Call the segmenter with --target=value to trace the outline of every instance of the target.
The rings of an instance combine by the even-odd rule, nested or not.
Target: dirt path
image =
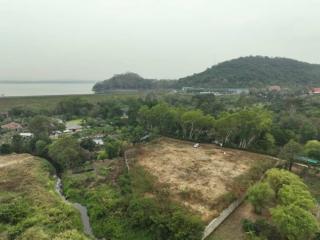
[[[237,240],[242,240],[246,239],[246,236],[242,229],[242,220],[245,219],[255,220],[259,217],[253,213],[253,211],[252,207],[249,203],[245,202],[241,205],[241,206],[224,221],[215,231],[212,235],[208,237],[208,240],[220,239],[227,240],[231,240],[235,239],[235,235]]]
[[[8,167],[9,166],[23,162],[34,158],[31,156],[26,155],[28,154],[24,154],[23,158],[21,155],[12,155],[4,156],[0,157],[0,168]]]

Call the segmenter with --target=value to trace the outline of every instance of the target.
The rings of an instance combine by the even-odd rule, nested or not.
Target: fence
[[[244,200],[246,196],[245,195],[243,196],[229,205],[229,207],[222,211],[219,216],[211,221],[206,227],[204,231],[203,238],[202,238],[203,240],[207,238],[225,219],[236,209],[239,207],[239,206]]]

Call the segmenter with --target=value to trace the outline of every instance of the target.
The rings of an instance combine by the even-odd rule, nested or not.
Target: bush
[[[25,218],[26,218],[29,211],[28,204],[24,201],[22,199],[18,198],[8,203],[1,203],[0,214],[0,223],[7,224],[16,224],[23,220]]]
[[[2,144],[0,147],[0,154],[10,154],[12,151],[11,146],[8,144]]]
[[[128,214],[130,219],[131,225],[135,227],[146,228],[146,229],[151,226],[154,222],[152,218],[154,215],[158,214],[158,210],[154,200],[146,198],[136,198],[131,200],[129,206],[128,210]]]
[[[252,232],[256,233],[255,225],[254,222],[253,222],[249,219],[243,219],[242,222],[242,227],[243,231],[247,233]]]
[[[265,220],[261,219],[260,219],[256,221],[254,225],[255,226],[255,230],[257,234],[257,235],[261,236],[265,236],[267,239],[272,240],[281,240],[282,238],[279,232],[276,227],[270,224]]]
[[[257,213],[261,213],[262,209],[267,204],[271,202],[274,196],[274,192],[272,188],[270,187],[268,183],[262,182],[263,183],[258,183],[251,187],[248,191],[248,201],[254,206],[256,214]]]

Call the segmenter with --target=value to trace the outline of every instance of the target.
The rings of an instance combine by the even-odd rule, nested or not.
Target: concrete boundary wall
[[[203,238],[202,238],[203,240],[207,238],[225,219],[236,209],[237,209],[244,200],[246,196],[245,194],[244,196],[243,196],[229,205],[229,207],[223,210],[218,217],[212,220],[206,227],[204,231]]]
[[[228,208],[224,209],[217,218],[213,219],[206,227],[204,231],[202,240],[206,239],[221,223],[233,213],[233,211],[237,209],[245,199],[246,197],[246,192],[242,197],[230,204]],[[280,159],[275,157],[272,157],[272,159],[277,160],[273,167],[276,167],[280,165],[283,160]],[[258,182],[261,182],[263,178],[264,180],[265,174],[264,172],[263,174],[259,180]]]

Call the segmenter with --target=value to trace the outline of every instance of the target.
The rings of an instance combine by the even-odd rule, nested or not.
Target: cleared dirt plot
[[[203,220],[208,221],[219,215],[219,213],[226,205],[230,199],[234,190],[233,185],[238,177],[247,173],[255,164],[267,161],[273,162],[271,157],[253,153],[238,150],[222,148],[212,144],[200,144],[200,148],[193,148],[194,143],[166,138],[161,138],[149,144],[145,145],[141,148],[137,157],[138,164],[142,166],[151,174],[156,177],[157,181],[163,186],[167,186],[172,197],[177,200],[190,209],[202,216]]]

